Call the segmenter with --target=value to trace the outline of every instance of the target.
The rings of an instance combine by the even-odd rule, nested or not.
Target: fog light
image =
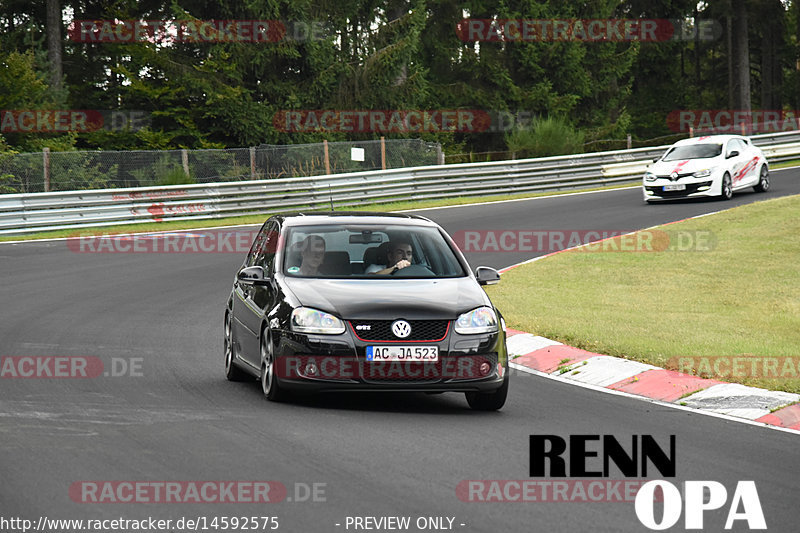
[[[491,371],[491,365],[487,362],[483,362],[479,367],[479,369],[480,373],[484,376],[488,375]]]
[[[312,362],[309,362],[305,367],[304,373],[309,376],[314,376],[317,374],[318,370],[316,364]]]

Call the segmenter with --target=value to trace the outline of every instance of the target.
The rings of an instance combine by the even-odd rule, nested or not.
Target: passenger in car
[[[388,248],[386,260],[388,261],[384,265],[374,264],[370,265],[365,269],[365,273],[370,274],[380,274],[382,275],[391,274],[400,269],[410,266],[413,258],[413,249],[411,243],[398,240],[391,242]]]
[[[325,239],[318,235],[309,235],[300,245],[302,262],[299,269],[298,274],[306,276],[314,276],[319,274],[319,269],[323,262],[325,256],[326,244]]]

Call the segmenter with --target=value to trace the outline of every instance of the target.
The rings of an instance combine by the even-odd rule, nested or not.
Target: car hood
[[[648,171],[659,176],[668,176],[673,172],[680,174],[692,173],[701,170],[716,166],[720,164],[720,157],[710,158],[688,160],[660,161],[650,166]]]
[[[364,279],[351,280],[331,279],[309,279],[284,277],[283,282],[291,291],[301,305],[332,313],[346,319],[374,320],[403,318],[426,319],[440,318],[455,319],[461,313],[483,305],[491,305],[488,297],[472,277],[459,278],[378,280]]]

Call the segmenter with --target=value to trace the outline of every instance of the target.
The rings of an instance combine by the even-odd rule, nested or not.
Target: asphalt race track
[[[628,502],[471,502],[459,500],[455,490],[461,480],[529,480],[528,435],[610,434],[624,442],[634,435],[650,434],[663,446],[676,434],[677,476],[669,481],[716,480],[728,489],[728,502],[721,510],[705,513],[705,531],[722,531],[733,491],[740,480],[755,480],[769,531],[797,531],[800,464],[798,435],[687,412],[527,375],[514,374],[508,403],[498,414],[469,411],[463,395],[401,395],[349,394],[306,398],[285,405],[264,401],[257,383],[229,383],[223,376],[222,333],[223,306],[242,253],[135,254],[113,253],[75,253],[62,241],[0,245],[3,282],[0,288],[0,356],[91,356],[103,360],[105,372],[120,374],[89,379],[0,379],[0,513],[3,517],[81,519],[214,517],[277,516],[280,532],[356,531],[346,517],[411,516],[412,532],[418,517],[453,517],[452,529],[465,532],[646,531]],[[769,194],[742,193],[729,202],[698,201],[645,206],[639,188],[456,208],[423,211],[450,231],[528,229],[633,230],[764,199],[800,193],[800,169],[774,171]],[[287,500],[276,503],[84,503],[73,487],[83,481],[278,481],[288,488]],[[467,254],[471,264],[504,267],[538,254],[504,252]],[[305,488],[314,484],[324,492],[308,499]],[[732,530],[748,530],[740,520]],[[682,519],[671,531],[684,530]]]

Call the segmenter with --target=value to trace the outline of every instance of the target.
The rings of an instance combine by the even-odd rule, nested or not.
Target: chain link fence
[[[225,149],[154,151],[83,151],[0,154],[0,194],[154,186],[193,183],[205,183],[295,177],[431,165],[444,163],[440,144],[411,139],[382,140],[286,145],[261,145],[257,147]]]

